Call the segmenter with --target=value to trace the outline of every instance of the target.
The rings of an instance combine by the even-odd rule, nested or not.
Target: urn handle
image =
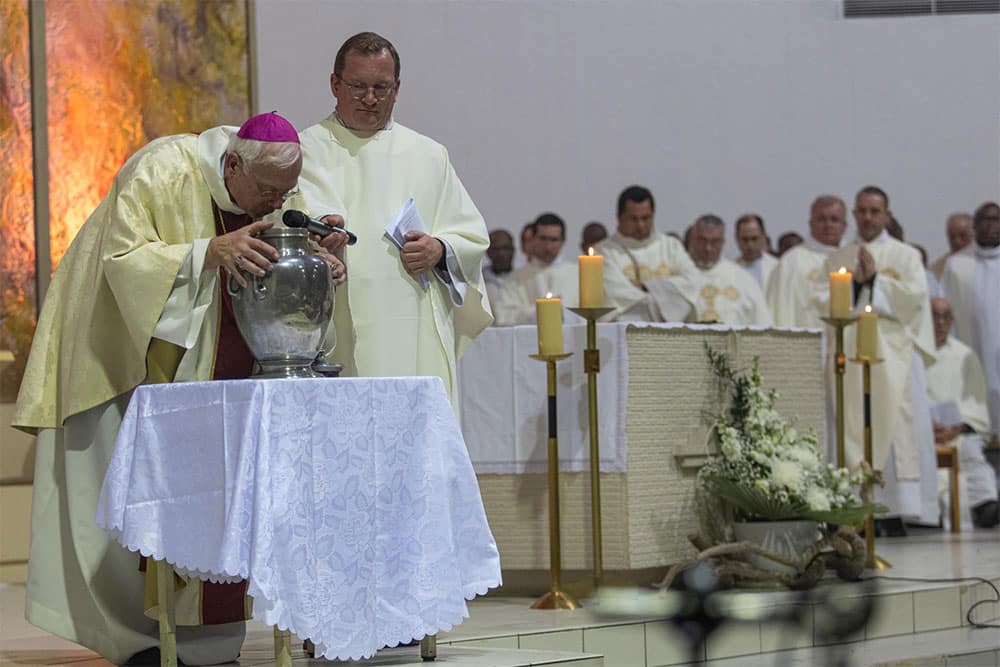
[[[229,274],[227,278],[226,283],[227,292],[231,297],[237,294],[241,288],[239,284],[235,282],[233,275]]]

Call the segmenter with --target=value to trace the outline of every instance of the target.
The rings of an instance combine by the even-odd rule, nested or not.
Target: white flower
[[[798,490],[801,479],[801,472],[799,467],[795,462],[781,460],[772,463],[771,478],[777,485],[782,486],[793,492]]]
[[[828,493],[825,489],[818,487],[814,487],[809,490],[806,499],[807,504],[812,511],[826,511],[831,509],[831,502]]]
[[[758,479],[754,481],[754,485],[758,490],[762,491],[766,494],[770,494],[770,487],[767,481],[762,479]]]

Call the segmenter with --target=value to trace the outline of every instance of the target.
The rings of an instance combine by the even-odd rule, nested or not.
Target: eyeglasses
[[[254,178],[254,183],[259,196],[266,201],[272,201],[279,198],[282,202],[284,202],[300,193],[299,187],[297,187],[283,193],[272,190],[262,190],[259,183]]]
[[[396,84],[390,83],[380,83],[373,86],[369,86],[365,84],[356,82],[344,82],[350,92],[351,97],[356,100],[363,100],[371,90],[378,101],[384,100],[393,90]]]

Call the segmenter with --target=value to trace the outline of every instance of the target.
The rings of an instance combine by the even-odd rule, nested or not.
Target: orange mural
[[[63,0],[46,4],[47,75],[50,166],[51,255],[54,268],[77,231],[108,190],[116,172],[134,151],[156,137],[183,132],[196,132],[220,124],[239,124],[249,113],[246,1],[242,0]]]
[[[25,363],[36,318],[35,273],[35,242],[33,216],[33,192],[28,5],[27,0],[3,0],[0,4],[0,401],[8,402],[14,400]]]
[[[50,249],[53,271],[82,224],[107,192],[117,171],[134,151],[159,136],[198,131],[221,124],[238,124],[249,115],[248,30],[246,0],[62,0],[45,3],[49,163]],[[0,0],[0,223],[0,359],[13,355],[13,362],[0,361],[0,402],[15,400],[36,319],[35,246],[32,197],[30,56],[29,43],[28,0]]]

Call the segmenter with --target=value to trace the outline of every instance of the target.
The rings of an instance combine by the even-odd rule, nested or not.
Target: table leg
[[[436,635],[427,635],[420,641],[420,650],[421,658],[425,661],[433,661],[436,659],[437,653]]]
[[[160,667],[177,667],[176,623],[175,618],[174,571],[166,561],[155,561],[157,583],[159,635],[160,649]]]
[[[951,528],[951,532],[956,534],[961,532],[960,487],[959,448],[953,446],[952,464],[950,471]]]
[[[274,664],[278,667],[291,667],[292,663],[291,658],[291,632],[288,630],[281,631],[276,626],[274,629],[274,651],[275,657]]]

